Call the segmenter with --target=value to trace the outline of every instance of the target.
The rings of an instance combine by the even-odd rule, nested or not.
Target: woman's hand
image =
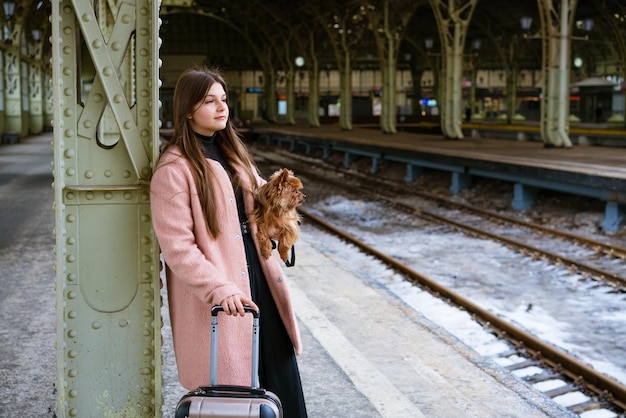
[[[220,304],[224,310],[224,313],[228,315],[238,315],[244,316],[245,314],[244,305],[248,305],[255,310],[259,310],[256,304],[251,300],[241,294],[237,294],[226,297]]]

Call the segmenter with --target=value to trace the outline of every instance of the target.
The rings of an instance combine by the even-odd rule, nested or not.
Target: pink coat
[[[180,383],[187,389],[209,384],[211,308],[228,296],[239,293],[250,298],[251,294],[245,253],[234,192],[227,174],[219,163],[209,159],[218,181],[217,210],[221,231],[216,240],[208,234],[189,164],[181,155],[177,148],[169,148],[162,157],[151,180],[151,208],[153,225],[166,265],[167,285],[174,346]],[[233,317],[219,314],[218,383],[225,384],[250,385],[251,371],[251,315]],[[259,255],[264,273],[282,319],[297,354],[301,353],[301,340],[284,273],[276,257],[265,259]],[[247,212],[252,208],[253,198],[250,188],[244,186],[244,199]],[[251,225],[251,232],[258,250],[256,239],[257,225]],[[259,185],[265,181],[258,177]]]

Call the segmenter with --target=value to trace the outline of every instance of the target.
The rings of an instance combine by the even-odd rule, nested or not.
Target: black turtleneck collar
[[[214,132],[212,136],[208,136],[194,132],[201,145],[205,157],[213,159],[222,162],[221,153],[215,141],[217,137],[217,132]]]
[[[213,159],[221,164],[232,177],[232,173],[233,174],[231,166],[227,162],[223,153],[217,142],[218,135],[216,131],[212,136],[208,136],[197,133],[195,134],[200,142],[201,147],[204,155],[207,158]]]
[[[217,131],[216,131],[210,136],[205,135],[195,132],[194,133],[199,140],[203,143],[208,142],[213,142],[217,136]]]

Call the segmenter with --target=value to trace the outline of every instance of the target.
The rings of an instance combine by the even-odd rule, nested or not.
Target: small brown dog
[[[300,179],[295,176],[291,170],[284,168],[278,170],[271,175],[269,181],[259,188],[255,196],[255,207],[249,218],[251,222],[256,223],[258,227],[257,237],[262,256],[268,259],[271,255],[272,249],[272,239],[278,241],[278,251],[281,259],[289,265],[287,261],[289,250],[298,239],[300,217],[295,209],[303,203],[306,196],[301,190],[303,185]]]

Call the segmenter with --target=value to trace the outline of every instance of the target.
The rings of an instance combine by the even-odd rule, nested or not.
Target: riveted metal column
[[[42,44],[40,39],[33,44],[33,55],[36,60],[29,62],[29,91],[28,95],[30,112],[29,129],[29,133],[36,134],[43,132],[43,100],[42,69],[41,59],[42,57]]]
[[[5,119],[3,137],[4,141],[12,142],[12,137],[18,138],[22,130],[22,113],[21,80],[20,41],[21,35],[22,19],[19,15],[10,29],[8,41],[10,45],[5,51],[4,56],[4,87]],[[6,138],[11,136],[11,140]]]
[[[54,167],[56,259],[57,359],[57,417],[161,417],[161,334],[158,247],[151,226],[149,202],[149,181],[158,153],[158,2],[147,0],[97,2],[106,5],[106,10],[93,10],[93,3],[82,0],[52,1],[52,31],[54,122]],[[108,105],[113,123],[102,121]],[[127,78],[123,82],[119,72],[125,73]]]
[[[445,137],[455,139],[463,139],[463,134],[461,129],[463,120],[462,103],[462,84],[463,52],[468,26],[478,0],[449,1],[445,0],[429,0],[437,21],[442,48],[442,70],[440,87],[441,91],[440,97],[441,121],[442,130]]]
[[[569,93],[571,37],[577,0],[538,0],[542,37],[543,71],[543,99],[541,105],[541,136],[546,146],[557,147],[572,147],[569,137]]]
[[[43,112],[44,130],[50,132],[48,131],[52,131],[52,124],[54,117],[53,100],[52,77],[51,68],[47,65],[42,69],[43,73],[43,84],[42,82],[44,99],[43,102]]]

